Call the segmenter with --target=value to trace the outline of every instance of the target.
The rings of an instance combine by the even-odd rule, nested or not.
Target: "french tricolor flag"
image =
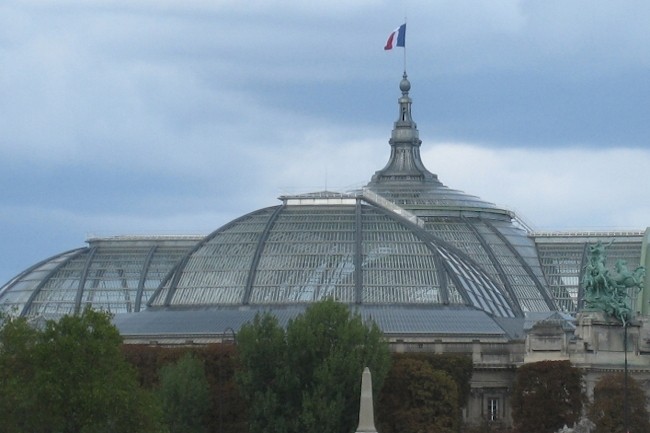
[[[396,47],[405,47],[405,40],[406,24],[402,24],[399,28],[395,29],[389,36],[385,46],[383,50],[390,50]]]

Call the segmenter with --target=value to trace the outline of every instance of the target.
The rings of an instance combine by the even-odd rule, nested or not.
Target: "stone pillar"
[[[476,364],[481,363],[482,359],[481,343],[480,340],[476,339],[472,341],[472,360],[474,364]]]
[[[377,433],[374,423],[373,397],[372,390],[372,383],[371,374],[368,368],[366,367],[363,372],[362,376],[359,415],[359,423],[356,432],[359,433]]]

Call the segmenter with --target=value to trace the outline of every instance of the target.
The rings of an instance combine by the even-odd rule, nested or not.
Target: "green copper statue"
[[[589,247],[589,256],[583,280],[584,296],[584,304],[586,309],[602,311],[608,315],[617,319],[625,326],[632,318],[632,309],[630,291],[634,290],[638,293],[642,288],[645,275],[645,268],[641,266],[630,272],[624,260],[618,260],[615,265],[615,274],[610,272],[605,266],[606,256],[606,246],[599,242]]]

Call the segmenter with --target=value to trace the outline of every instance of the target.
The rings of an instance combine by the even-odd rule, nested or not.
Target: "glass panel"
[[[450,251],[439,247],[440,254],[448,263],[458,277],[464,291],[470,300],[471,304],[480,309],[499,316],[506,317],[514,317],[514,313],[507,299],[493,283],[490,278],[479,269],[475,267],[470,266],[463,260]]]
[[[503,291],[503,286],[499,275],[497,269],[492,262],[487,252],[474,232],[467,225],[467,223],[459,218],[437,218],[428,220],[425,227],[432,232],[433,235],[446,241],[466,254],[482,268],[499,288]],[[472,221],[473,224],[485,225],[480,220]]]
[[[362,298],[364,303],[441,303],[440,289],[433,252],[407,228],[383,214],[374,210],[364,208],[363,223],[363,235],[362,264],[364,284]]]
[[[29,313],[32,315],[42,315],[46,316],[50,315],[67,314],[73,313],[75,309],[75,302],[82,276],[90,249],[83,253],[83,254],[72,259],[52,275],[45,283],[34,299]]]
[[[499,418],[499,400],[495,398],[489,398],[488,401],[488,419],[491,421],[497,421]]]
[[[24,306],[43,279],[47,277],[54,269],[79,251],[71,251],[55,257],[49,260],[30,272],[17,279],[13,280],[0,290],[0,310],[11,313],[18,314],[23,310]]]
[[[493,253],[500,264],[504,274],[523,311],[548,311],[550,310],[543,296],[533,278],[526,269],[519,258],[508,245],[503,242],[503,240],[486,225],[475,225],[478,231],[485,241],[490,247]],[[523,240],[519,243],[525,243]]]
[[[242,302],[248,274],[261,236],[271,215],[275,208],[261,210],[218,232],[196,251],[192,253],[183,269],[173,296],[171,303],[175,305],[237,304]],[[168,290],[163,290],[156,298],[154,305],[163,305]]]
[[[310,302],[332,297],[343,302],[353,302],[355,298],[354,265],[356,212],[354,205],[344,206],[289,206],[278,217],[264,245],[264,250],[259,262],[250,300],[251,303],[291,303]]]

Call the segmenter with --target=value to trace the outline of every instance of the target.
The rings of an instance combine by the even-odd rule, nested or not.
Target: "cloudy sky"
[[[397,117],[398,84],[403,70],[402,50],[383,51],[384,39],[407,18],[407,68],[412,85],[413,113],[423,140],[422,153],[426,166],[446,184],[519,212],[536,230],[608,229],[642,229],[650,225],[650,192],[647,185],[650,153],[650,3],[646,0],[424,0],[420,1],[372,0],[5,0],[0,3],[0,285],[29,266],[56,253],[84,245],[86,237],[125,234],[207,234],[239,215],[270,205],[283,193],[352,189],[362,186],[388,161],[391,124]]]

